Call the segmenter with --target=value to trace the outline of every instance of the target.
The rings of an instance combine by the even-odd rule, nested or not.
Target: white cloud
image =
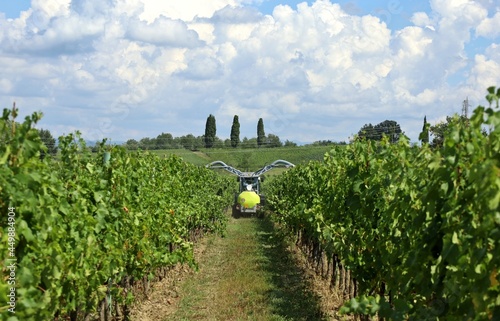
[[[149,23],[144,21],[134,20],[130,21],[127,33],[132,41],[138,41],[161,46],[180,47],[186,47],[190,48],[198,46],[202,44],[199,40],[198,35],[195,31],[189,30],[187,24],[180,20],[174,20],[162,16]]]
[[[484,55],[481,54],[474,57],[474,64],[471,71],[468,81],[469,85],[474,87],[477,91],[484,90],[491,86],[500,86],[500,53],[499,55],[500,48],[500,44],[492,44],[486,51]]]
[[[420,27],[430,26],[434,25],[434,21],[424,12],[417,12],[412,16],[411,20],[414,25]]]
[[[234,6],[237,5],[238,1],[228,0],[209,0],[211,1],[202,0],[166,1],[148,0],[143,0],[144,4],[144,11],[139,18],[149,21],[152,21],[162,15],[175,19],[180,19],[186,21],[190,21],[197,17],[210,17],[218,10],[223,8],[228,5]]]
[[[193,80],[216,80],[221,77],[223,72],[221,63],[216,57],[216,53],[208,49],[197,51],[186,55],[187,66],[184,70],[179,72],[178,75]]]
[[[500,11],[490,18],[485,19],[481,21],[476,30],[476,35],[481,36],[489,38],[494,38],[499,36],[500,34]]]
[[[2,78],[0,78],[0,91],[4,94],[8,94],[12,90],[13,86],[12,82],[8,79]]]
[[[479,19],[483,19],[487,16],[487,11],[479,2],[471,0],[431,0],[430,3],[432,8],[434,12],[442,17],[444,22],[448,23],[459,24],[467,21],[471,24],[475,24],[479,22],[478,18]]]
[[[45,29],[50,22],[52,18],[67,17],[70,13],[70,8],[71,0],[32,0],[31,4],[31,8],[27,12],[26,18],[27,27],[36,32]]]
[[[395,49],[397,49],[396,53],[396,57],[403,60],[406,59],[415,59],[420,60],[428,51],[428,45],[432,44],[434,37],[430,34],[426,32],[424,28],[418,27],[406,27],[396,34],[394,43],[396,44]]]
[[[253,136],[258,118],[263,118],[269,130],[285,139],[304,141],[324,139],[344,140],[366,123],[378,123],[386,119],[395,119],[415,141],[425,114],[430,119],[439,119],[453,111],[459,111],[464,97],[483,97],[486,87],[500,84],[500,49],[494,43],[472,55],[467,50],[475,40],[471,35],[493,38],[498,35],[496,21],[500,19],[485,2],[462,0],[430,0],[432,12],[415,12],[405,28],[393,29],[377,17],[346,12],[341,6],[326,0],[299,4],[295,10],[286,5],[277,5],[271,15],[265,15],[250,6],[263,1],[243,0],[188,1],[112,0],[33,0],[32,7],[17,19],[10,20],[0,17],[0,102],[8,106],[15,98],[28,112],[40,107],[46,114],[44,127],[53,128],[57,133],[76,128],[93,137],[110,136],[116,140],[156,135],[162,132],[201,135],[206,117],[212,112],[218,120],[219,136],[227,138],[233,115],[239,114],[243,136]]]

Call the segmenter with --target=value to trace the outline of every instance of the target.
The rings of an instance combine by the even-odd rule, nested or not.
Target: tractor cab
[[[248,190],[247,186],[251,185],[253,191],[254,191],[258,194],[260,194],[260,177],[258,176],[252,176],[252,173],[242,173],[245,175],[243,176],[238,177],[239,185],[239,191],[240,193]]]

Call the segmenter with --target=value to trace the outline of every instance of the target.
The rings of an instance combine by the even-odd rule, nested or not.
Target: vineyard
[[[500,112],[498,108],[500,89],[488,88],[490,108],[478,107],[468,122],[456,122],[446,133],[443,148],[434,150],[427,145],[411,146],[405,138],[396,144],[360,141],[341,148],[335,148],[325,155],[324,162],[311,162],[288,171],[272,182],[273,192],[268,198],[280,226],[289,231],[306,250],[312,260],[329,273],[333,286],[340,286],[349,300],[342,308],[342,312],[393,320],[500,320]]]
[[[103,142],[97,154],[90,153],[77,133],[62,137],[59,141],[60,155],[57,160],[40,157],[44,148],[33,126],[41,117],[35,113],[20,124],[15,122],[16,111],[4,110],[0,123],[0,206],[2,227],[0,249],[3,266],[2,270],[0,320],[109,320],[111,315],[121,319],[126,318],[133,299],[146,293],[151,280],[161,278],[177,263],[193,264],[192,241],[205,232],[224,233],[227,218],[224,213],[231,201],[234,181],[204,168],[187,163],[175,156],[164,158],[144,152],[128,153],[121,147],[107,148]]]
[[[311,160],[322,160],[324,153],[330,150],[332,146],[298,146],[296,147],[259,148],[255,149],[239,149],[234,151],[230,151],[219,149],[205,151],[206,155],[210,157],[213,160],[219,160],[245,171],[255,171],[263,167],[263,165],[267,165],[278,159],[283,159],[295,164],[306,163]],[[274,174],[272,171],[267,174]]]
[[[404,136],[396,143],[358,140],[346,145],[331,147],[322,160],[302,161],[317,158],[317,149],[289,149],[300,165],[266,180],[267,203],[274,223],[303,248],[318,271],[344,294],[345,303],[340,312],[364,319],[395,320],[500,320],[500,90],[491,87],[487,98],[491,106],[476,108],[470,120],[452,122],[445,135],[444,147],[414,146]],[[97,153],[91,153],[78,133],[60,137],[58,157],[49,157],[34,127],[42,115],[36,113],[17,124],[15,110],[4,110],[0,123],[0,186],[2,281],[0,285],[0,320],[12,321],[65,320],[127,320],[134,301],[147,296],[150,282],[163,279],[178,262],[195,266],[192,243],[206,233],[225,234],[228,217],[225,212],[232,202],[235,183],[233,178],[187,162],[175,155],[167,156],[138,151],[131,153],[120,147],[101,143]],[[248,153],[224,155],[206,151],[197,162],[206,158],[223,156],[235,164],[248,160]],[[258,234],[268,242],[262,249],[273,250],[271,257],[278,257],[269,232]],[[253,157],[262,163],[278,157],[263,152]],[[241,231],[233,225],[234,246],[240,245]],[[248,253],[266,253],[252,243],[247,244]],[[256,242],[258,229],[245,236],[246,242]],[[233,246],[228,253],[244,253]],[[251,257],[247,265],[256,270]],[[258,295],[267,299],[269,290]],[[235,257],[223,258],[237,264]]]

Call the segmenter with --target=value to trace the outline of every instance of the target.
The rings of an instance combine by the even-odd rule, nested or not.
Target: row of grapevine
[[[314,162],[289,170],[272,183],[268,201],[278,223],[286,229],[317,247],[331,260],[341,262],[355,281],[355,296],[344,305],[342,312],[376,316],[393,320],[500,320],[500,130],[499,91],[489,87],[489,108],[477,107],[468,123],[457,122],[447,131],[443,148],[435,151],[427,146],[411,146],[406,138],[397,143],[362,141],[335,148],[326,154],[323,162]],[[491,106],[496,100],[496,110]]]
[[[2,280],[0,284],[0,320],[74,320],[81,319],[90,320],[99,317],[107,320],[111,314],[124,318],[133,299],[131,288],[134,281],[153,278],[158,270],[180,262],[194,264],[191,239],[196,233],[224,231],[226,222],[224,209],[230,205],[232,181],[207,169],[186,163],[177,157],[163,158],[147,153],[127,153],[122,147],[105,147],[103,142],[97,155],[89,152],[78,133],[61,137],[59,141],[60,155],[57,160],[46,159],[40,160],[41,141],[33,127],[41,116],[35,113],[20,125],[12,121],[12,112],[5,109],[0,124],[0,210],[1,214],[0,253],[2,260]]]

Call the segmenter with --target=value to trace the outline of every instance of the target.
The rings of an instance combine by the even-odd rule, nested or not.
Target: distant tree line
[[[431,126],[424,117],[424,125],[422,131],[419,138],[422,143],[426,143],[435,148],[439,148],[443,147],[444,141],[445,136],[453,125],[469,126],[469,120],[467,116],[455,114],[455,115],[446,117],[446,121],[442,121],[435,124]],[[489,133],[483,128],[482,134],[486,136]],[[429,139],[430,135],[432,136],[432,140]]]
[[[139,140],[131,139],[127,140],[124,144],[124,147],[130,150],[134,150],[138,149],[147,150],[174,149],[179,149],[198,150],[206,147],[205,142],[205,136],[195,136],[191,134],[178,137],[172,137],[172,135],[168,133],[163,133],[154,138],[143,138]],[[277,135],[270,134],[266,136],[266,140],[261,147],[265,148],[269,148],[287,146],[296,146],[294,142],[286,141],[285,143],[281,142]],[[258,148],[257,137],[251,138],[244,137],[238,144],[237,148]],[[210,148],[234,148],[230,139],[221,139],[216,136]],[[165,136],[170,136],[171,138],[165,138]]]
[[[423,144],[427,144],[433,148],[443,148],[444,138],[450,127],[453,125],[459,124],[464,126],[468,126],[469,120],[465,115],[460,115],[456,114],[452,116],[446,116],[446,121],[437,122],[434,126],[427,122],[426,116],[424,116],[422,131],[419,136],[419,141]],[[356,139],[365,139],[379,141],[385,136],[387,136],[390,142],[394,143],[398,142],[400,137],[403,133],[400,126],[396,121],[390,120],[386,120],[374,126],[371,124],[365,124],[359,131]],[[487,135],[486,130],[483,130],[483,134]]]
[[[123,145],[130,150],[135,150],[140,149],[145,150],[178,149],[198,150],[201,148],[271,148],[286,146],[296,146],[296,144],[290,141],[282,142],[278,136],[274,134],[265,135],[263,119],[260,118],[257,125],[257,137],[247,138],[240,139],[240,127],[238,114],[234,116],[230,134],[230,138],[223,140],[216,135],[217,131],[216,120],[214,116],[210,113],[206,122],[204,135],[196,136],[192,134],[176,137],[169,133],[162,133],[155,138],[146,137],[139,140],[131,139],[127,140]]]
[[[216,121],[214,115],[208,115],[204,135],[196,136],[192,134],[176,137],[169,133],[162,133],[154,138],[145,137],[139,140],[129,139],[122,145],[128,150],[153,150],[176,149],[198,150],[202,148],[213,148],[224,149],[239,148],[243,149],[289,147],[296,147],[297,143],[287,140],[282,142],[276,134],[265,134],[263,118],[258,119],[256,137],[240,139],[240,127],[238,114],[234,116],[230,134],[230,138],[224,140],[216,136]],[[460,123],[464,125],[468,125],[468,118],[462,115],[446,116],[446,121],[439,122],[434,125],[430,125],[425,116],[419,140],[422,144],[428,144],[434,148],[442,148],[444,140],[444,136],[451,124]],[[359,130],[355,139],[363,139],[380,141],[386,135],[391,143],[395,143],[399,141],[400,136],[404,134],[399,124],[393,120],[386,120],[376,125],[366,124]],[[41,151],[41,159],[48,154],[53,155],[57,154],[57,141],[52,135],[50,131],[45,129],[38,129],[39,135],[47,150]],[[327,140],[319,140],[305,146],[310,146],[346,145],[346,141],[338,142]]]
[[[346,145],[348,144],[344,141],[336,142],[337,141],[327,140],[319,140],[309,144],[304,145],[307,146],[322,146],[339,145]]]

